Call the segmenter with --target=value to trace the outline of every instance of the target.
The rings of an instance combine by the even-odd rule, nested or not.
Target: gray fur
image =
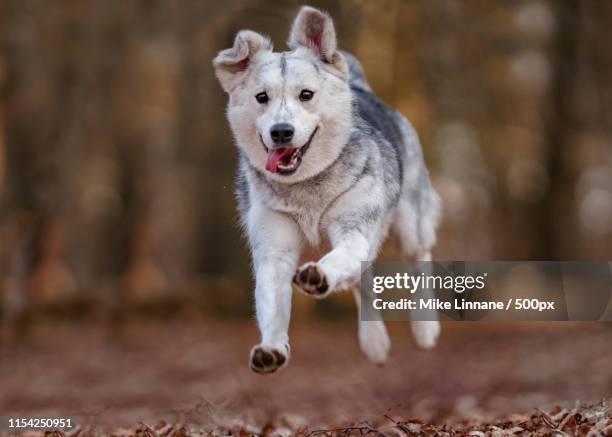
[[[280,63],[280,68],[283,79],[286,77],[287,72],[287,68],[286,53],[282,53]]]
[[[352,87],[361,89],[369,92],[373,92],[367,80],[362,66],[355,56],[343,50],[338,50],[344,57],[348,65],[349,73],[349,81]]]

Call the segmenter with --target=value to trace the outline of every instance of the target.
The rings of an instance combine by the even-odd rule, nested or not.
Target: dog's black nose
[[[294,130],[293,126],[287,123],[277,123],[272,126],[270,133],[271,137],[275,144],[285,144],[291,141],[294,134]]]

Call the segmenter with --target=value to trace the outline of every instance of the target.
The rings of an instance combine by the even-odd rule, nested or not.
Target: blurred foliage
[[[233,191],[236,153],[224,115],[226,99],[214,77],[210,61],[219,50],[230,46],[238,29],[250,28],[270,35],[280,50],[300,2],[273,0],[180,1],[61,1],[1,0],[0,5],[0,223],[0,272],[5,320],[10,320],[31,302],[91,301],[103,308],[139,303],[183,300],[227,314],[250,313],[250,261],[238,229]],[[359,56],[376,93],[411,119],[421,136],[434,183],[443,198],[445,213],[435,259],[609,259],[612,240],[612,57],[607,38],[611,37],[612,3],[601,1],[473,1],[330,0],[311,3],[329,11],[335,19],[341,46]],[[297,307],[311,304],[299,299]]]

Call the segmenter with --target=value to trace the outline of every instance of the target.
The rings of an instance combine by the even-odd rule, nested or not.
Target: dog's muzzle
[[[281,175],[289,175],[294,173],[298,168],[301,163],[302,158],[308,149],[318,129],[318,125],[313,131],[306,143],[302,146],[293,148],[287,147],[268,149],[265,145],[260,135],[260,139],[268,154],[266,165],[266,170],[272,173],[277,173]]]

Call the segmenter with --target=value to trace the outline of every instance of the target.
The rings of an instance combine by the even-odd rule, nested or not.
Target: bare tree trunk
[[[557,26],[552,48],[552,69],[553,75],[548,94],[548,110],[545,114],[544,132],[545,138],[544,159],[550,182],[550,191],[533,211],[533,220],[540,238],[538,245],[534,247],[534,254],[536,259],[551,260],[563,258],[565,252],[564,247],[574,247],[578,236],[574,233],[563,232],[568,229],[576,229],[573,221],[575,206],[572,191],[575,181],[574,175],[567,169],[567,161],[570,157],[569,152],[573,145],[575,128],[572,110],[575,94],[575,78],[578,67],[577,46],[581,31],[581,21],[580,16],[582,8],[579,2],[551,2],[555,12]]]

